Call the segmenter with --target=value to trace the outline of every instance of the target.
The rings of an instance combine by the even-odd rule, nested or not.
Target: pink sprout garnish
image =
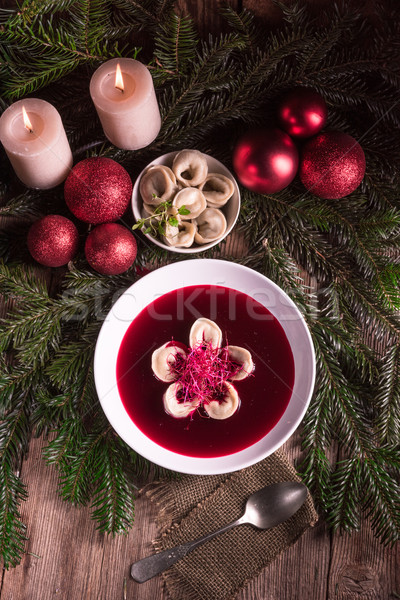
[[[242,369],[242,365],[230,360],[227,348],[215,348],[209,343],[203,341],[197,344],[192,348],[188,350],[188,355],[176,354],[174,363],[171,366],[171,370],[176,376],[176,383],[183,384],[178,396],[178,402],[188,402],[198,399],[201,406],[213,400],[218,400],[220,403],[224,401],[226,390],[225,382],[231,378]]]

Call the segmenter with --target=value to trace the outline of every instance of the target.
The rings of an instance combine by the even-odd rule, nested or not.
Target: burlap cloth
[[[158,507],[157,522],[160,528],[160,535],[153,543],[155,550],[160,551],[194,539],[212,531],[240,517],[243,513],[246,500],[251,493],[269,484],[281,481],[299,481],[299,477],[283,451],[279,451],[250,467],[230,474],[213,476],[183,476],[177,481],[166,480],[148,485],[143,490]],[[317,517],[310,494],[306,502],[296,514],[284,523],[270,530],[259,530],[252,526],[245,524],[224,533],[194,550],[162,575],[169,594],[174,600],[225,600],[234,598],[247,581],[255,576],[281,552],[296,541],[307,528],[315,524]]]

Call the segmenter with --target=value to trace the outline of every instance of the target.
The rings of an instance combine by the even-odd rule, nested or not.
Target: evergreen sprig
[[[362,19],[356,12],[333,5],[323,23],[315,23],[304,5],[281,6],[285,23],[271,33],[247,11],[222,10],[231,32],[201,41],[190,18],[174,14],[171,0],[34,0],[25,0],[17,10],[0,11],[0,106],[32,92],[58,105],[77,160],[88,154],[111,157],[125,165],[134,179],[144,166],[162,152],[196,146],[230,165],[232,148],[239,134],[248,128],[274,122],[276,105],[283,93],[299,86],[311,86],[322,94],[329,105],[329,128],[343,130],[359,140],[366,154],[367,170],[359,190],[340,200],[322,200],[305,191],[297,180],[278,194],[262,195],[242,189],[242,207],[238,229],[246,250],[237,260],[271,278],[291,296],[303,313],[313,337],[317,363],[317,387],[303,423],[303,476],[332,527],[350,531],[359,527],[362,514],[370,515],[373,530],[387,544],[399,539],[400,412],[399,287],[400,202],[398,195],[400,149],[397,141],[400,127],[398,17],[386,14],[384,31]],[[74,503],[90,505],[101,532],[125,532],[133,525],[135,479],[148,473],[150,465],[116,436],[104,418],[94,390],[93,352],[101,322],[121,292],[135,281],[141,270],[189,257],[169,254],[140,237],[136,267],[121,276],[107,277],[88,270],[81,253],[65,272],[60,270],[49,294],[45,272],[32,267],[24,242],[28,225],[41,214],[66,211],[62,191],[20,190],[2,154],[4,178],[0,183],[0,256],[0,287],[7,303],[7,314],[1,322],[0,433],[0,553],[6,567],[17,564],[24,550],[25,531],[18,508],[28,493],[17,475],[32,433],[49,435],[44,458],[59,469],[61,496]],[[162,118],[161,133],[150,147],[134,152],[120,150],[105,141],[88,93],[89,77],[98,63],[115,56],[137,55],[136,33],[145,31],[150,43],[145,50],[156,87]],[[313,292],[303,281],[304,271],[312,285]],[[215,256],[213,249],[203,256]]]

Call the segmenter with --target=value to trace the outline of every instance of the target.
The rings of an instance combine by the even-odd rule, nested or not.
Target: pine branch
[[[72,383],[77,380],[77,376],[87,375],[91,365],[95,343],[95,340],[89,340],[82,339],[66,344],[62,345],[55,354],[52,360],[45,370],[52,384],[62,388],[68,383]]]
[[[240,12],[235,12],[230,6],[226,6],[221,9],[221,13],[225,18],[230,27],[239,35],[246,47],[255,48],[261,41],[259,33],[260,33],[255,24],[254,15],[249,10],[244,9]]]
[[[131,479],[126,475],[126,465],[129,461],[129,456],[125,445],[120,439],[107,437],[104,444],[100,448],[93,467],[94,495],[92,506],[93,511],[92,516],[99,524],[98,529],[103,532],[116,533],[123,533],[128,531],[133,524],[134,516],[134,487]]]
[[[75,447],[75,452],[68,461],[68,470],[64,468],[61,474],[60,490],[63,498],[75,504],[87,504],[92,496],[93,490],[93,473],[96,462],[96,457],[102,450],[106,436],[111,429],[110,425],[106,429],[87,431],[76,429],[82,436],[80,440],[79,447]]]
[[[44,282],[34,271],[26,268],[22,265],[15,265],[12,267],[8,267],[0,262],[0,281],[2,292],[5,296],[14,299],[18,299],[24,302],[31,302],[35,305],[42,305],[49,300],[48,293]]]
[[[3,355],[0,365],[2,368],[0,378],[0,420],[6,419],[8,414],[12,411],[15,401],[20,399],[22,395],[26,392],[30,393],[35,387],[42,376],[42,372],[36,368],[21,366],[15,366],[11,367],[7,366],[4,356]]]
[[[74,289],[67,289],[59,299],[50,299],[45,287],[29,270],[19,267],[12,269],[0,264],[0,283],[2,283],[5,296],[17,299],[17,303],[9,317],[2,320],[2,333],[1,342],[3,350],[7,349],[11,344],[18,353],[19,360],[26,365],[43,365],[58,348],[62,337],[62,329],[69,323],[78,322],[82,328],[92,317],[96,318],[101,310],[107,311],[113,294],[113,289],[97,286],[81,291]]]
[[[21,4],[18,10],[13,11],[13,22],[17,24],[21,22],[28,24],[39,14],[44,15],[50,13],[52,14],[68,10],[77,0],[24,0]]]
[[[362,462],[359,456],[356,455],[336,463],[336,469],[332,476],[330,483],[333,489],[332,493],[329,499],[329,521],[334,530],[341,528],[349,532],[360,529],[360,521],[361,513],[359,504],[362,497],[361,490],[362,470],[363,472]]]
[[[19,459],[26,450],[30,436],[29,416],[28,407],[28,400],[27,396],[23,396],[13,404],[12,408],[5,417],[0,426],[0,463],[8,460],[12,464],[16,465]]]
[[[260,272],[269,278],[282,288],[305,314],[314,312],[316,301],[309,289],[305,286],[298,267],[289,254],[282,249],[278,248],[272,248],[266,238],[262,245],[262,252],[257,253],[244,258],[241,263]],[[314,308],[311,304],[314,303]]]
[[[35,436],[47,435],[52,432],[61,427],[62,423],[69,419],[73,416],[73,410],[70,395],[64,394],[51,393],[47,390],[39,387],[36,393],[35,402],[31,419],[33,431]]]
[[[55,431],[68,419],[74,420],[78,416],[83,420],[87,419],[99,407],[95,390],[93,367],[93,356],[94,342],[83,344],[78,341],[63,345],[45,369],[44,376],[49,378],[49,384],[45,387],[39,388],[36,393],[34,411],[32,415],[32,422],[35,428],[36,435],[40,435],[44,432]]]
[[[311,445],[309,449],[306,445],[307,451],[305,457],[299,465],[298,468],[301,473],[303,481],[309,488],[317,505],[323,512],[328,513],[330,505],[331,466],[329,459],[326,453],[327,449],[319,446],[317,441],[315,445]],[[312,426],[319,427],[319,416],[315,415],[314,422]],[[308,413],[313,410],[313,406],[309,406]]]
[[[335,260],[333,247],[326,237],[322,236],[320,232],[314,229],[315,221],[310,225],[308,215],[303,209],[292,190],[288,189],[273,195],[258,195],[244,191],[245,201],[248,203],[246,221],[251,223],[251,227],[246,226],[246,237],[251,249],[255,248],[264,240],[268,240],[268,244],[273,247],[284,247],[288,253],[296,258],[297,262],[311,274],[321,279],[331,277],[334,265],[336,270],[342,266],[339,262]]]
[[[354,317],[367,329],[371,329],[378,341],[385,335],[390,339],[398,339],[400,331],[399,317],[394,313],[382,305],[379,299],[370,287],[360,279],[346,279],[335,285],[343,312],[344,318],[352,321]]]
[[[18,565],[25,548],[26,534],[26,526],[23,524],[19,510],[19,506],[27,497],[26,489],[19,477],[15,475],[13,469],[7,461],[4,460],[0,462],[0,555],[6,569]]]
[[[15,99],[47,85],[74,70],[82,63],[106,60],[120,54],[118,44],[111,39],[107,41],[104,37],[110,25],[108,3],[101,0],[80,0],[71,4],[67,19],[56,19],[47,1],[43,13],[34,15],[26,10],[16,14],[3,22],[0,38],[0,59],[5,77],[1,91],[7,99]]]
[[[174,0],[112,0],[112,4],[118,10],[117,14],[122,13],[122,18],[127,21],[135,23],[136,29],[144,29],[151,34],[154,38],[158,36],[158,28],[160,24],[167,23],[171,15],[171,12],[175,3]]]
[[[338,369],[336,356],[332,356],[330,349],[326,344],[324,333],[316,323],[313,329],[313,338],[317,364],[317,371],[316,390],[304,419],[303,447],[306,451],[305,457],[300,467],[305,482],[314,493],[320,505],[327,512],[329,508],[329,484],[331,476],[331,467],[326,454],[330,447],[332,442],[334,427],[334,398],[331,390],[332,378],[335,382],[334,372]]]
[[[376,419],[375,426],[381,443],[388,443],[394,447],[399,444],[400,434],[400,344],[393,344],[387,351],[381,362],[381,368],[377,385],[377,395],[375,401],[375,407]]]
[[[158,64],[165,70],[173,74],[180,75],[184,74],[189,68],[192,68],[192,62],[195,56],[195,51],[198,39],[193,26],[193,22],[190,18],[184,17],[180,17],[173,13],[167,23],[161,27],[160,35],[156,41],[155,52],[155,56]]]
[[[349,322],[343,323],[338,315],[329,311],[329,305],[326,305],[324,309],[320,312],[315,320],[309,320],[309,324],[311,329],[319,327],[326,341],[335,352],[346,358],[348,372],[356,372],[361,383],[373,384],[376,380],[378,369],[375,353],[363,342],[363,333],[360,326],[355,322]],[[320,290],[319,296],[320,302],[323,302],[327,295],[331,296],[331,290],[327,288]]]
[[[383,456],[378,448],[370,457],[366,457],[362,465],[362,481],[364,488],[364,499],[363,504],[368,516],[372,517],[372,527],[378,537],[386,544],[392,544],[400,540],[400,487],[398,483],[400,474],[398,466],[398,453],[397,451],[396,470],[396,475],[391,474],[387,469],[388,456]]]
[[[76,447],[79,446],[79,442],[84,435],[84,432],[81,419],[75,415],[69,415],[58,426],[56,435],[43,450],[43,455],[47,463],[54,465],[59,468],[61,473],[68,469],[69,464],[72,453],[76,451]]]
[[[30,435],[28,404],[28,396],[19,395],[0,425],[0,555],[3,560],[5,568],[18,564],[22,555],[26,538],[25,534],[26,528],[22,522],[19,507],[22,501],[26,499],[27,495],[26,489],[19,477],[14,472],[26,449]]]
[[[12,198],[7,204],[0,206],[0,217],[25,218],[29,220],[33,218],[37,219],[42,214],[43,198],[41,194],[29,191],[29,192],[21,194]]]
[[[303,468],[306,481],[315,490],[323,508],[328,512],[328,521],[336,528],[341,527],[348,530],[358,527],[359,521],[358,505],[363,497],[364,506],[372,517],[372,525],[376,533],[388,544],[399,539],[400,513],[395,499],[399,496],[395,477],[387,473],[393,468],[398,469],[398,461],[393,461],[388,453],[380,455],[381,449],[376,447],[369,420],[365,414],[362,404],[351,387],[351,380],[345,379],[337,362],[333,361],[333,354],[324,339],[324,332],[319,330],[313,326],[314,340],[320,376],[323,372],[326,379],[318,382],[318,390],[317,395],[326,394],[326,399],[330,405],[324,419],[320,420],[323,403],[321,398],[313,402],[314,410],[308,411],[305,421],[305,436],[304,447],[308,450]],[[326,464],[315,464],[316,451],[329,446],[332,435],[335,435],[350,457],[337,464],[329,483],[328,493],[321,487],[327,480],[328,473]]]

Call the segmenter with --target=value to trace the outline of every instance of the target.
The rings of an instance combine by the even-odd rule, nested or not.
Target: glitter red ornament
[[[124,272],[132,265],[136,257],[137,251],[137,245],[134,237],[130,231],[121,225],[113,223],[107,223],[95,227],[88,236],[85,245],[85,252],[86,258],[90,266],[101,274],[110,275],[116,275]]]
[[[326,124],[328,111],[326,103],[324,99],[319,93],[314,90],[306,88],[295,88],[284,97],[281,102],[278,109],[278,116],[281,127],[291,136],[298,138],[305,138],[310,137],[318,133]]]
[[[345,197],[356,189],[364,177],[366,165],[364,152],[356,140],[347,133],[332,131],[322,133],[308,141],[303,148],[299,173],[302,183],[312,194],[325,199],[337,199]]]
[[[115,221],[122,216],[128,205],[132,192],[132,181],[126,170],[119,164],[111,159],[103,157],[93,157],[81,161],[74,166],[65,182],[64,191],[65,200],[72,213],[79,219],[87,223],[96,224]]]
[[[33,258],[42,265],[50,267],[57,267],[67,264],[75,255],[78,249],[79,236],[75,225],[68,218],[58,215],[48,215],[33,223],[29,230],[27,238],[27,243],[29,251]]]
[[[240,138],[234,150],[233,157],[233,165],[239,180],[246,188],[259,193],[274,193],[283,189],[292,181],[296,174],[299,160],[297,148],[291,138],[284,132],[277,128],[249,131]]]

